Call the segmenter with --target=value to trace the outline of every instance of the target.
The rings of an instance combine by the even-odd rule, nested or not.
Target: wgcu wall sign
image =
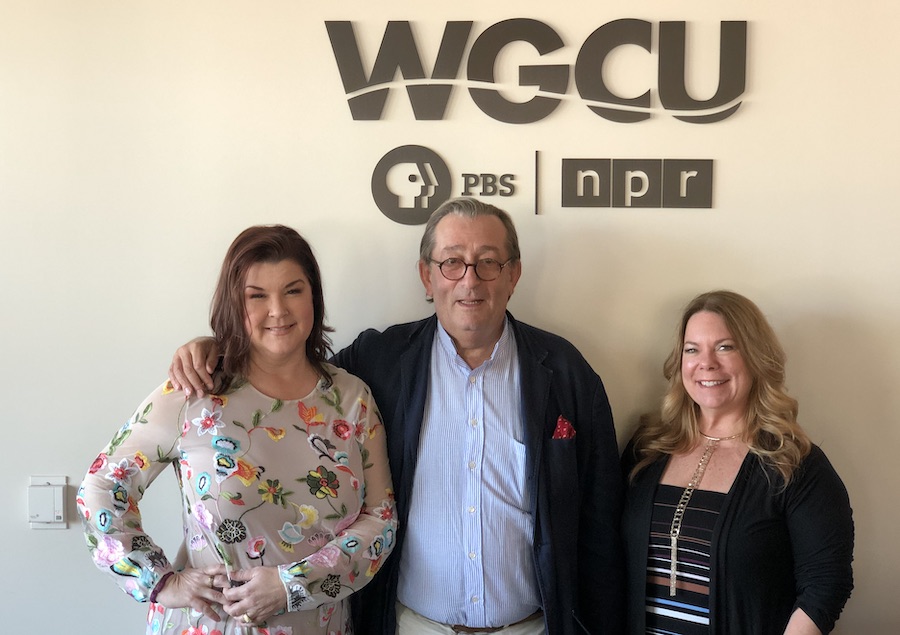
[[[473,37],[473,21],[447,21],[429,77],[409,21],[388,21],[370,73],[363,65],[364,58],[351,21],[329,21],[325,23],[353,121],[381,120],[387,98],[399,74],[416,120],[444,120],[447,106],[465,68],[464,82],[475,105],[490,118],[509,124],[527,124],[540,121],[553,112],[570,89],[572,76],[575,90],[590,112],[605,120],[618,123],[636,123],[650,118],[654,86],[635,98],[615,94],[602,73],[604,61],[617,47],[632,45],[657,54],[658,66],[655,91],[663,112],[682,122],[711,125],[737,113],[746,84],[747,24],[744,20],[720,22],[718,86],[714,95],[701,101],[691,96],[685,86],[686,52],[686,22],[659,21],[657,41],[653,41],[653,22],[622,18],[599,26],[582,43],[572,64],[534,64],[518,66],[518,87],[534,87],[534,96],[520,103],[503,96],[494,74],[500,53],[511,44],[524,41],[542,57],[566,47],[561,37],[550,25],[534,19],[518,18],[497,22]],[[562,179],[562,207],[712,207],[712,161],[707,159],[578,159],[563,159],[559,173]],[[373,171],[372,194],[381,211],[394,221],[409,224],[424,223],[432,210],[454,193],[449,169],[436,152],[422,146],[405,146],[388,151]],[[462,195],[513,196],[517,187],[515,174],[461,174]]]

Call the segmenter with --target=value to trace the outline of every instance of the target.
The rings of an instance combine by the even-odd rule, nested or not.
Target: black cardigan
[[[748,453],[726,498],[713,534],[710,579],[710,631],[712,635],[781,635],[795,608],[802,608],[823,634],[831,631],[852,590],[852,558],[854,535],[852,513],[846,488],[821,449],[814,445],[785,490],[780,475],[754,455]],[[647,558],[651,514],[657,487],[668,459],[662,459],[643,469],[628,488],[623,518],[628,592],[628,634],[645,634],[645,598]],[[635,462],[630,443],[621,460],[626,476]]]

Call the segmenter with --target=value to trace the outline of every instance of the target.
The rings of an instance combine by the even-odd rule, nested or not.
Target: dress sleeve
[[[854,527],[848,493],[842,481],[822,451],[814,445],[812,450],[787,490],[787,520],[794,557],[797,599],[794,608],[800,608],[810,617],[823,634],[829,633],[833,628],[853,588],[852,564],[854,539]]]
[[[384,427],[379,412],[367,388],[364,393],[360,417],[356,424],[357,442],[363,465],[363,499],[357,514],[348,516],[335,533],[335,537],[314,553],[296,563],[280,565],[279,570],[287,595],[289,611],[307,610],[342,599],[366,585],[379,569],[394,547],[397,526],[392,485],[388,463]]]
[[[146,489],[163,470],[178,459],[178,443],[183,425],[184,397],[167,381],[144,400],[132,416],[115,434],[110,442],[93,461],[77,493],[76,502],[83,525],[87,544],[95,565],[110,576],[122,590],[141,602],[146,602],[160,578],[174,569],[165,554],[143,530],[139,504]]]

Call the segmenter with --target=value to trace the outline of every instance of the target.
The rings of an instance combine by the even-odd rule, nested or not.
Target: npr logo
[[[562,207],[712,208],[713,160],[657,159],[563,159],[561,184],[562,194]]]

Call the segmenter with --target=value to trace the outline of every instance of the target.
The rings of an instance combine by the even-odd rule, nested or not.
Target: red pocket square
[[[575,438],[576,432],[570,422],[564,417],[561,414],[558,418],[556,427],[552,436],[552,439],[570,439]]]

